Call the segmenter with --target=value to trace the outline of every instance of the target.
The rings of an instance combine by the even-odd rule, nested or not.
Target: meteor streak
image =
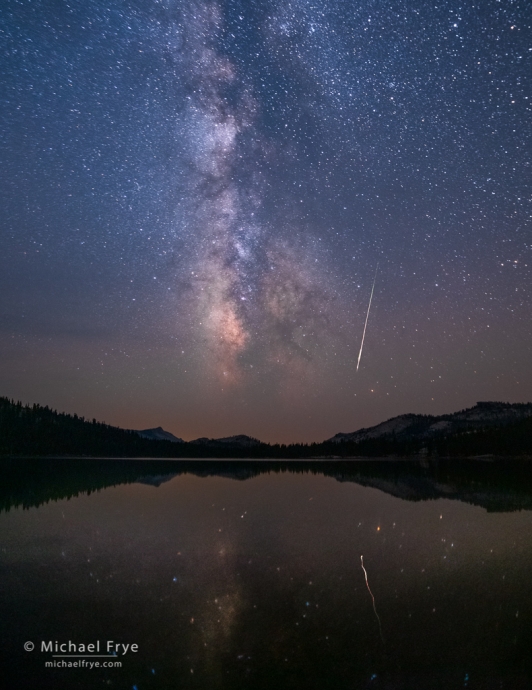
[[[363,563],[363,557],[361,554],[361,566],[364,572],[366,585],[372,599],[374,612],[378,622],[380,635],[381,639],[384,645],[384,639],[382,631],[381,622],[376,609],[375,600],[370,588],[369,584],[366,570]]]
[[[377,264],[372,288],[369,303],[367,312],[365,322],[362,339],[357,364],[356,371],[358,372],[359,367],[361,359],[364,342],[366,331],[370,310],[376,280],[378,268],[379,265]]]

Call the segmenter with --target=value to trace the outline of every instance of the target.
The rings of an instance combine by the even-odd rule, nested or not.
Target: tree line
[[[330,441],[307,444],[260,444],[244,447],[213,442],[205,444],[145,439],[133,431],[118,428],[95,420],[59,412],[37,404],[27,405],[1,397],[0,402],[0,457],[74,456],[80,457],[223,458],[289,459],[312,458],[386,457],[391,456],[463,457],[483,455],[514,456],[532,456],[532,416],[504,426],[488,426],[481,428],[466,428],[450,434],[440,433],[427,438],[418,437],[414,434],[404,438],[391,435],[356,442],[347,440],[338,443]]]

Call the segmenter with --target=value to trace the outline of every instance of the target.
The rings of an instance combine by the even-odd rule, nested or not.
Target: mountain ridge
[[[409,413],[391,418],[374,426],[347,433],[337,433],[325,442],[340,443],[344,441],[357,442],[372,439],[390,437],[400,440],[408,438],[427,438],[439,434],[451,434],[461,430],[479,428],[487,426],[502,426],[532,416],[532,403],[477,402],[475,406],[463,409],[457,412],[440,415],[426,415]]]
[[[322,442],[325,443],[340,443],[346,441],[357,443],[364,440],[392,437],[399,440],[418,438],[429,438],[436,435],[454,433],[460,430],[477,428],[487,426],[500,426],[532,416],[532,403],[511,403],[495,401],[482,401],[469,408],[464,408],[456,412],[439,415],[408,413],[392,417],[370,427],[364,427],[352,432],[340,432]],[[209,446],[232,445],[242,447],[260,446],[263,442],[256,438],[243,434],[226,437],[217,438],[201,437],[187,442],[192,444]],[[136,431],[141,437],[153,440],[165,440],[184,443],[183,439],[177,437],[161,427]]]
[[[483,456],[532,457],[532,403],[481,402],[474,406],[448,415],[400,415],[374,426],[349,433],[341,433],[322,443],[269,444],[245,435],[230,436],[217,439],[200,438],[186,443],[161,427],[138,431],[123,429],[74,415],[64,414],[39,405],[24,405],[0,397],[0,457],[113,457],[274,459],[401,458],[418,456],[439,457],[478,457]]]

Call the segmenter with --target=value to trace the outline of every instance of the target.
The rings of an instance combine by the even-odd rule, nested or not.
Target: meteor
[[[367,312],[363,332],[360,350],[359,353],[356,370],[358,372],[359,367],[361,359],[364,342],[366,331],[370,310],[376,279],[379,265],[377,264],[373,283]]]

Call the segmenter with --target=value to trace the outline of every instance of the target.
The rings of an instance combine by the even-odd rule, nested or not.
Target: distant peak
[[[221,444],[229,446],[233,445],[236,446],[249,446],[258,445],[261,443],[258,439],[245,435],[241,434],[232,436],[220,438],[210,438],[202,437],[191,441],[191,443],[202,444],[219,445]]]
[[[166,431],[160,426],[155,428],[140,430],[135,430],[135,433],[144,438],[152,440],[162,440],[180,443],[183,443],[183,439],[177,437],[171,433]]]

